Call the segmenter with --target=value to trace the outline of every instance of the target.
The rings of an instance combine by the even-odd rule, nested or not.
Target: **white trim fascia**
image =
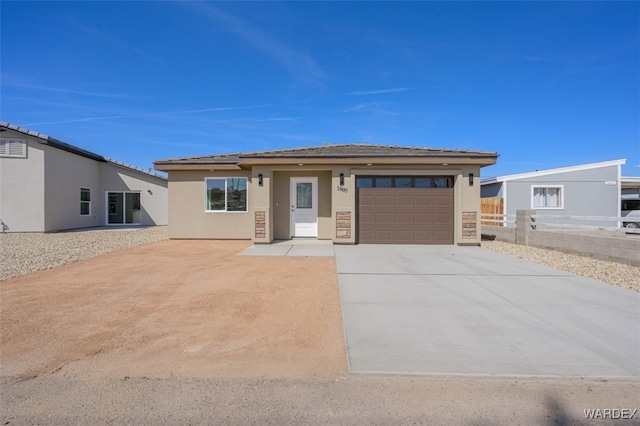
[[[507,227],[508,201],[507,194],[508,183],[507,182],[503,182],[502,186],[503,194],[503,220],[504,218],[503,225],[505,227]]]
[[[618,186],[617,211],[617,217],[622,217],[622,204],[620,200],[622,200],[622,186],[621,165],[619,165],[618,168],[618,176],[617,174],[618,183],[617,188]],[[622,228],[623,223],[621,221],[617,221],[617,226],[618,228]]]
[[[572,166],[524,173],[500,176],[491,178],[481,181],[481,185],[485,185],[500,182],[504,182],[514,180],[525,179],[562,173],[581,171],[612,166],[619,166],[626,164],[626,159],[619,159],[616,160],[594,163]]]
[[[623,183],[640,183],[640,177],[630,176],[621,176],[620,178],[620,182]]]

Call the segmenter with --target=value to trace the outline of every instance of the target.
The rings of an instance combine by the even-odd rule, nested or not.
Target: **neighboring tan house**
[[[623,183],[621,177],[621,166],[626,163],[625,159],[616,160],[495,177],[481,180],[481,195],[484,202],[488,197],[503,204],[502,212],[490,212],[500,214],[515,215],[517,210],[535,210],[538,215],[621,217],[620,205]],[[596,226],[615,226],[614,222],[591,222],[584,223]]]
[[[0,220],[1,232],[45,232],[110,225],[132,226],[139,225],[167,225],[167,180],[163,176],[145,171],[62,142],[43,134],[0,121]]]
[[[159,160],[154,163],[156,169],[169,173],[169,238],[202,239],[252,239],[256,244],[301,237],[331,240],[335,243],[462,244],[478,245],[480,241],[480,168],[496,163],[497,153],[489,152],[358,144],[326,145],[315,147]]]

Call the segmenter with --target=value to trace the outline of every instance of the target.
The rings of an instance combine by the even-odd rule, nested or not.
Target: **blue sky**
[[[484,177],[624,158],[623,175],[640,176],[640,2],[95,2],[1,2],[1,72],[0,119],[35,130],[80,147],[146,169],[155,159],[319,145],[329,143],[369,143],[497,151],[500,155],[497,165],[482,169]]]

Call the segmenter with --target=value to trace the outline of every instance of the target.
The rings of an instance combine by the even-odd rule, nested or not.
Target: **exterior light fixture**
[[[344,186],[344,173],[340,173],[339,177],[340,179],[340,186]]]
[[[474,175],[473,173],[469,173],[469,186],[473,186],[474,180]]]
[[[259,186],[263,186],[263,174],[261,173],[259,174],[258,175],[258,182]]]
[[[298,166],[303,166],[304,164],[303,163],[299,163]]]

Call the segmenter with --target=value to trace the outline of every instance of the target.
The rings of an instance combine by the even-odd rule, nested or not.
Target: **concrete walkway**
[[[401,374],[504,376],[616,377],[640,378],[640,294],[476,247],[358,245],[335,247],[350,372]]]
[[[331,240],[303,239],[298,239],[275,241],[270,244],[255,244],[239,253],[240,256],[286,256],[309,257],[333,257],[335,253],[333,244]]]

